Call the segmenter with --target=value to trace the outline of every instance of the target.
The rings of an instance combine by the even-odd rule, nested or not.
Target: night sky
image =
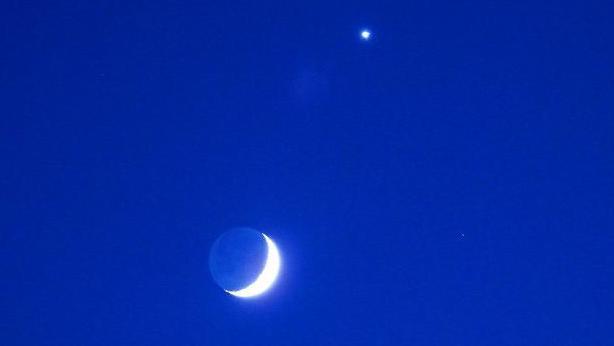
[[[0,8],[0,345],[77,345],[331,346],[392,345],[432,346],[611,345],[614,333],[614,3],[610,1],[298,1],[46,1],[2,0]],[[273,289],[257,299],[243,300],[230,296],[214,283],[208,268],[209,249],[219,235],[232,227],[253,227],[274,238],[281,252],[283,269]],[[369,41],[361,40],[362,29],[373,31]]]

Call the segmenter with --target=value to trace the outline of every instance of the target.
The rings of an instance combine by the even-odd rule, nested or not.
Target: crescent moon
[[[268,290],[274,283],[279,273],[281,265],[281,258],[277,247],[273,241],[269,237],[262,233],[261,233],[267,244],[267,258],[263,270],[256,279],[256,280],[247,286],[241,289],[232,291],[230,290],[224,290],[228,293],[234,296],[242,298],[248,298],[257,296]]]

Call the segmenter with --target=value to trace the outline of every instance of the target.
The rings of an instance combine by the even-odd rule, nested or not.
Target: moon
[[[210,269],[214,280],[224,291],[233,296],[241,298],[250,298],[259,296],[269,290],[274,284],[279,274],[281,266],[281,256],[276,244],[269,236],[250,228],[237,228],[224,233],[214,242],[210,254]]]
[[[268,290],[274,283],[279,273],[281,264],[280,255],[276,245],[269,237],[264,234],[262,234],[267,244],[268,253],[264,268],[255,281],[246,287],[239,290],[232,291],[226,290],[231,295],[243,298],[258,296]]]

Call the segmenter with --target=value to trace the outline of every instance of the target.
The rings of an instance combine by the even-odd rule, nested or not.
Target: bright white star
[[[367,30],[363,30],[360,35],[363,40],[369,40],[371,36],[371,32]]]

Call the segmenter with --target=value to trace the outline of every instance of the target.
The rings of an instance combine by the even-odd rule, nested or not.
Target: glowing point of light
[[[363,30],[360,35],[363,40],[369,40],[371,36],[371,32],[367,30]]]
[[[255,281],[246,287],[238,290],[232,291],[226,290],[226,292],[234,296],[242,298],[248,298],[257,296],[268,290],[274,283],[280,271],[281,261],[280,255],[276,245],[269,237],[262,233],[262,235],[267,244],[267,258],[263,269]]]

